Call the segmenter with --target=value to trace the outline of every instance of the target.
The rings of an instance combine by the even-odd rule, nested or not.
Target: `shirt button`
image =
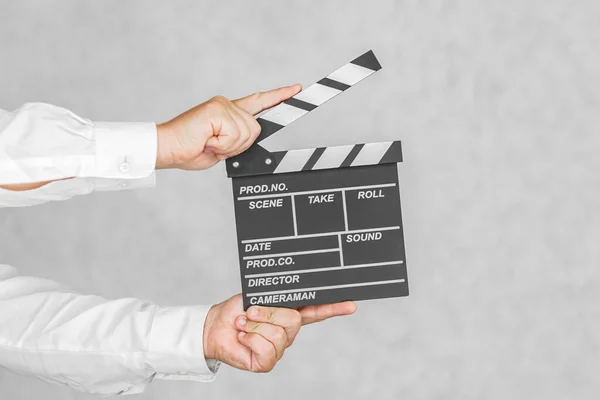
[[[120,166],[119,168],[121,172],[125,173],[129,171],[130,169],[130,164],[127,162],[123,162]]]

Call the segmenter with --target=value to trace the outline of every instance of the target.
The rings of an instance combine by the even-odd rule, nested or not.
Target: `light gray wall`
[[[308,84],[372,47],[385,69],[292,126],[280,141],[281,147],[293,148],[395,139],[403,140],[406,162],[399,166],[411,297],[360,303],[358,315],[306,328],[276,370],[265,376],[224,368],[213,385],[157,381],[141,399],[292,399],[325,398],[422,399],[593,399],[600,393],[600,357],[599,186],[600,18],[598,2],[547,0],[463,1],[164,1],[17,1],[0,3],[0,106],[11,110],[30,100],[57,103],[93,120],[164,120],[218,93],[232,97],[295,82]],[[0,210],[0,260],[31,274],[57,279],[81,290],[110,297],[137,296],[166,305],[217,302],[240,290],[230,186],[222,165],[204,173],[160,172],[155,190],[103,193],[28,209]],[[0,399],[88,399],[83,395],[0,370]]]

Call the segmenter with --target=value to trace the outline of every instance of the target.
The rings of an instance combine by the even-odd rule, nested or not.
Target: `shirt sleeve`
[[[100,297],[79,294],[62,285],[46,279],[19,276],[14,268],[0,264],[0,365],[19,373],[33,375],[47,382],[62,384],[83,392],[100,395],[134,394],[143,392],[153,379],[188,380],[207,382],[214,380],[220,363],[214,360],[205,360],[202,343],[204,323],[209,306],[162,307],[137,299],[106,300]]]
[[[0,184],[9,184],[43,182],[75,177],[85,178],[138,179],[149,176],[155,169],[157,146],[156,124],[149,122],[135,123],[95,122],[82,118],[63,108],[43,103],[28,103],[13,112],[0,110]]]

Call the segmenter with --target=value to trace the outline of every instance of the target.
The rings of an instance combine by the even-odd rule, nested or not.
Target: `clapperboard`
[[[373,52],[369,51],[304,90],[295,96],[257,117],[263,131],[249,150],[226,161],[227,174],[232,180],[244,309],[254,305],[289,307],[345,301],[408,296],[408,287],[397,168],[397,163],[402,161],[401,141],[271,152],[261,145],[262,141],[382,68]]]

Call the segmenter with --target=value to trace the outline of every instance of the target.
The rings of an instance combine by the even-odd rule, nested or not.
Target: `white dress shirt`
[[[45,381],[63,384],[83,392],[105,395],[141,393],[153,379],[213,381],[220,362],[205,359],[203,349],[203,327],[210,306],[160,307],[149,302],[136,299],[107,300],[97,296],[82,295],[55,282],[40,278],[19,276],[14,268],[0,264],[0,365],[16,372],[33,375]],[[157,145],[156,127],[154,123],[98,123],[82,118],[63,108],[32,102],[11,113],[0,109],[0,185],[52,181],[56,181],[30,191],[12,191],[0,188],[0,207],[28,206],[54,200],[61,200],[96,190],[111,190],[153,185]]]

